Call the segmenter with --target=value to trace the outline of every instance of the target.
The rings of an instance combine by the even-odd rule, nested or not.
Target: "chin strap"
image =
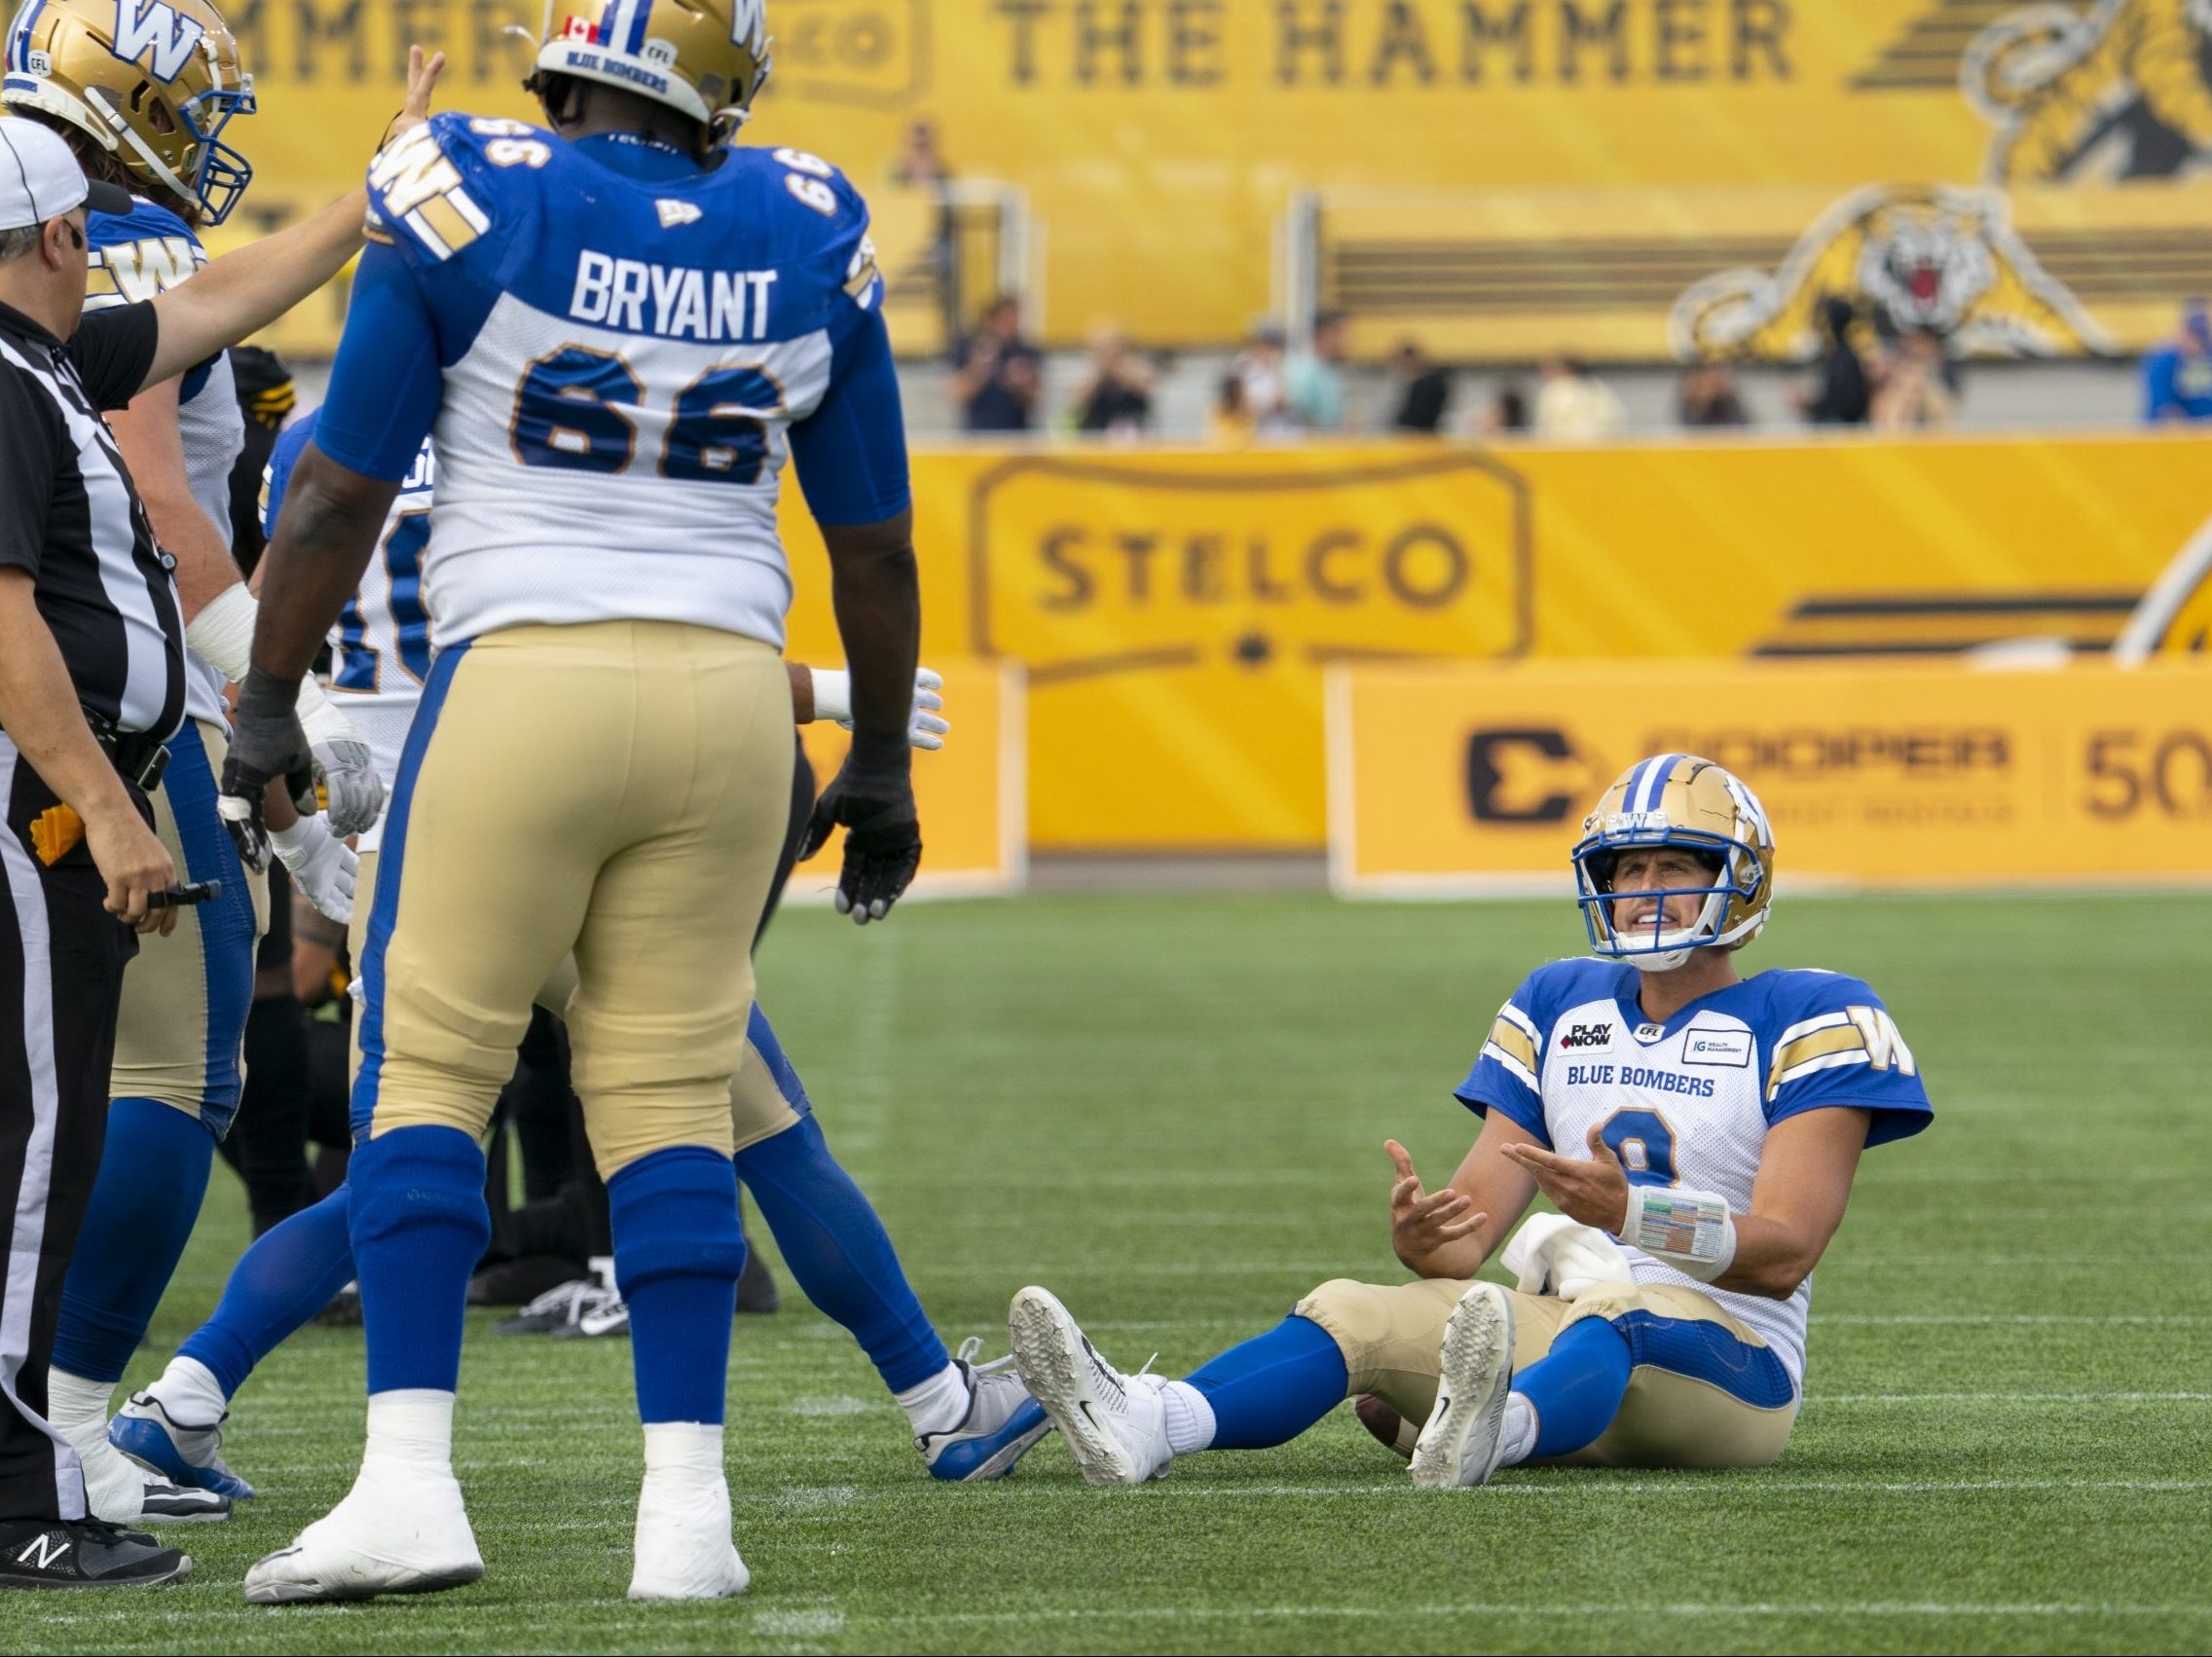
[[[1726,1199],[1714,1194],[1677,1187],[1631,1186],[1621,1241],[1659,1259],[1700,1281],[1711,1283],[1727,1272],[1737,1252],[1737,1232]]]

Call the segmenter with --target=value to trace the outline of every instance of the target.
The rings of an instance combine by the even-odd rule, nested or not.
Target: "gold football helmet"
[[[1656,973],[1681,966],[1695,949],[1748,943],[1764,926],[1771,906],[1775,857],[1773,836],[1764,809],[1749,788],[1721,766],[1693,755],[1670,754],[1640,760],[1611,785],[1583,823],[1583,834],[1571,853],[1584,918],[1596,952]],[[1622,851],[1655,846],[1680,847],[1698,854],[1714,865],[1713,884],[1703,887],[1623,892],[1614,890],[1613,869]],[[1693,925],[1668,931],[1663,903],[1656,909],[1648,931],[1640,923],[1628,934],[1617,925],[1615,905],[1626,899],[1694,897],[1704,900]]]
[[[250,182],[251,167],[218,137],[231,117],[255,112],[251,78],[241,68],[237,43],[219,12],[206,0],[25,0],[9,26],[0,97],[12,111],[40,110],[83,132],[115,156],[149,196],[168,195],[197,209],[202,224],[221,224]]]
[[[568,75],[611,85],[670,106],[708,127],[715,142],[728,138],[744,122],[771,68],[763,0],[547,0],[543,38],[527,90],[541,93],[546,75]]]

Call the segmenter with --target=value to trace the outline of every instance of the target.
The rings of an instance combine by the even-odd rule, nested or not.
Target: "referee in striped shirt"
[[[153,831],[146,799],[184,710],[184,627],[176,588],[102,414],[264,327],[334,276],[358,245],[366,201],[358,193],[286,231],[224,258],[153,301],[84,315],[87,210],[129,211],[122,191],[87,180],[63,138],[34,122],[0,117],[0,799],[7,821],[0,838],[0,1586],[123,1586],[174,1580],[190,1560],[147,1536],[90,1520],[77,1454],[45,1418],[47,1372],[67,1261],[100,1162],[119,991],[139,932],[173,927],[174,865]]]

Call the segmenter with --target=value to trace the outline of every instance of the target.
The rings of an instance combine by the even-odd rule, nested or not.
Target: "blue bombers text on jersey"
[[[372,236],[315,444],[339,462],[375,477],[402,478],[431,432],[439,476],[422,582],[443,644],[511,626],[632,619],[685,621],[782,644],[792,584],[775,522],[781,465],[793,456],[818,520],[846,524],[883,521],[908,506],[905,451],[865,204],[832,166],[794,150],[718,149],[707,163],[626,133],[570,141],[523,123],[442,114],[388,146],[371,166]]]
[[[197,235],[173,210],[138,197],[129,214],[89,213],[86,311],[103,310],[150,300],[189,278],[209,260]],[[188,371],[178,387],[178,425],[190,493],[227,543],[231,534],[230,475],[244,445],[244,428],[228,355],[221,353]],[[188,658],[187,712],[193,718],[220,726],[226,724],[222,676],[196,657]]]
[[[422,571],[427,544],[435,466],[431,442],[425,438],[394,499],[379,538],[378,553],[331,632],[333,698],[369,745],[388,800],[392,796],[407,732],[430,668],[434,632],[423,591]],[[317,410],[288,424],[276,443],[264,475],[261,507],[263,532],[273,537],[294,466],[318,428]],[[384,828],[381,821],[359,840],[362,851],[377,849]]]
[[[1587,1136],[1597,1126],[1637,1184],[1688,1187],[1720,1195],[1736,1214],[1748,1213],[1767,1132],[1788,1117],[1825,1107],[1855,1107],[1872,1112],[1868,1147],[1919,1132],[1933,1116],[1916,1061],[1880,999],[1857,978],[1816,971],[1771,970],[1701,998],[1663,1022],[1647,1020],[1640,1006],[1641,974],[1627,963],[1584,959],[1550,963],[1530,976],[1501,1011],[1457,1098],[1479,1114],[1494,1109],[1566,1157],[1584,1155]],[[1706,1286],[1639,1250],[1629,1250],[1636,1280],[1698,1288],[1764,1337],[1801,1383],[1810,1278],[1786,1302]]]

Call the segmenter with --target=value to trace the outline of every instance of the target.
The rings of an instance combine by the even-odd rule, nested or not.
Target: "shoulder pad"
[[[88,220],[87,309],[97,310],[150,300],[193,276],[208,259],[196,234],[176,213],[155,203],[137,198],[127,214],[90,213]]]
[[[372,161],[368,173],[370,235],[401,248],[412,260],[434,265],[452,259],[482,238],[498,219],[517,223],[534,208],[535,179],[552,159],[556,138],[523,122],[442,112],[392,142]]]

